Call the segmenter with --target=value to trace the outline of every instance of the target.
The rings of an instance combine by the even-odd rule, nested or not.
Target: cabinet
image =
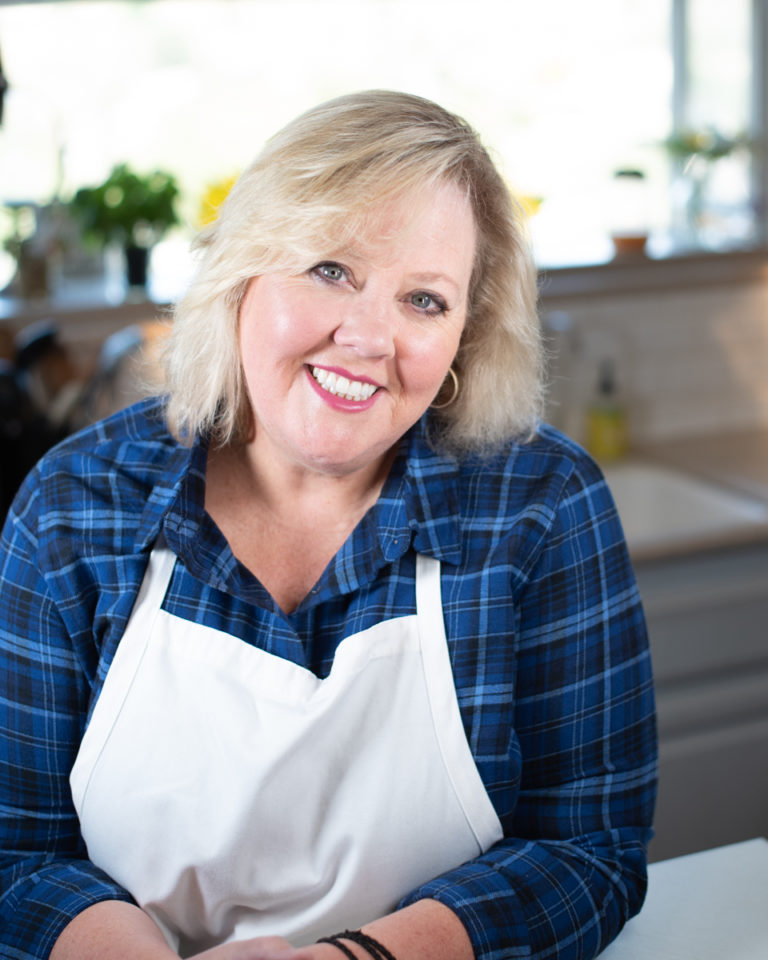
[[[636,562],[635,568],[646,611],[655,674],[659,731],[660,777],[655,836],[650,848],[651,859],[657,860],[768,834],[768,543],[759,543],[673,558]]]

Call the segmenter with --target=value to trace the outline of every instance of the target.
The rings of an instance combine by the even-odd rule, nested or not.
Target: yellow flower
[[[201,227],[206,226],[214,222],[218,215],[218,211],[238,178],[236,174],[219,181],[209,184],[202,195],[198,215],[198,220]]]
[[[540,195],[525,192],[512,182],[505,179],[505,184],[516,206],[523,214],[526,219],[533,217],[539,210],[545,199]]]
[[[543,202],[543,198],[544,197],[526,194],[518,194],[517,199],[526,215],[526,216],[531,217],[537,213]]]

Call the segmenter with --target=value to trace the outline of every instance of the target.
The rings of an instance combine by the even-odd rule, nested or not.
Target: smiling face
[[[361,243],[352,250],[337,250],[301,275],[268,274],[251,280],[240,310],[240,346],[244,377],[255,421],[255,434],[249,445],[249,456],[329,475],[345,475],[379,465],[396,442],[425,411],[438,392],[459,345],[466,318],[468,292],[475,251],[476,232],[472,211],[465,197],[454,185],[442,184],[420,193],[417,207],[407,202],[384,209],[387,239]]]

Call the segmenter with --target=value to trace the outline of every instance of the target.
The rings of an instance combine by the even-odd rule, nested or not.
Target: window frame
[[[749,199],[754,215],[755,241],[749,246],[756,247],[768,246],[768,158],[765,147],[768,140],[768,65],[765,60],[768,55],[768,0],[751,0],[751,41],[750,60],[751,80],[749,109],[750,121],[748,135],[756,148],[751,153],[749,174],[750,180]],[[671,134],[678,134],[684,131],[687,125],[690,82],[689,32],[689,0],[671,0],[670,40],[673,70],[671,116],[672,122]]]

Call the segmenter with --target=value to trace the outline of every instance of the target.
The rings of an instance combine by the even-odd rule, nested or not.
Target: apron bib
[[[185,957],[225,941],[278,934],[299,947],[343,928],[354,928],[391,911],[408,891],[480,854],[502,837],[501,825],[480,778],[464,734],[451,671],[442,615],[439,561],[418,555],[416,579],[417,614],[385,621],[341,641],[326,679],[222,632],[170,615],[161,609],[176,558],[168,548],[156,546],[128,624],[85,733],[71,775],[72,794],[90,859],[126,888],[159,925],[172,947]]]

